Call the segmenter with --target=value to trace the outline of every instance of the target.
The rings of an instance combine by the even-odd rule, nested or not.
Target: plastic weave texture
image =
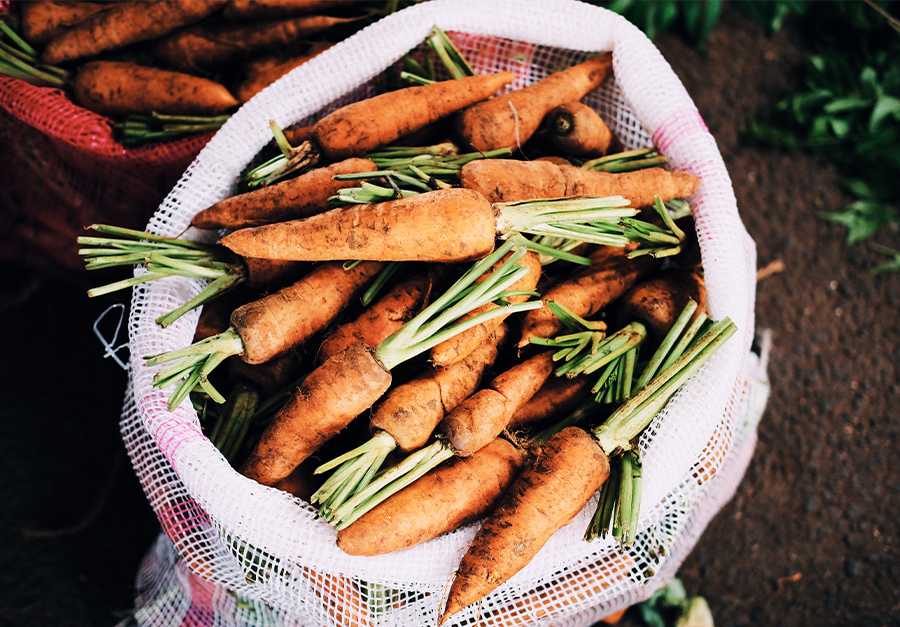
[[[0,141],[5,148],[0,153],[0,168],[5,182],[0,188],[1,224],[6,235],[0,240],[0,258],[34,266],[58,265],[73,269],[84,268],[75,239],[91,223],[106,223],[141,229],[212,134],[206,134],[133,148],[125,148],[114,139],[112,120],[75,105],[61,89],[34,86],[22,80],[0,75]],[[0,15],[12,12],[13,3],[0,2]]]
[[[706,278],[710,318],[731,317],[739,332],[685,385],[647,429],[639,444],[644,466],[644,497],[636,546],[624,551],[612,540],[587,543],[581,539],[597,503],[597,495],[573,521],[556,533],[530,564],[486,598],[454,616],[448,625],[587,625],[616,610],[644,599],[673,576],[712,516],[731,498],[752,454],[757,424],[768,394],[764,365],[749,351],[754,332],[755,246],[741,224],[729,176],[713,139],[686,91],[656,48],[639,30],[615,13],[572,0],[433,0],[389,16],[332,48],[267,88],[242,107],[203,149],[151,219],[148,228],[158,234],[212,240],[216,235],[187,228],[194,213],[233,193],[238,174],[270,140],[269,119],[283,128],[312,119],[334,106],[363,96],[367,84],[425,40],[434,24],[449,32],[478,73],[511,69],[518,77],[512,88],[519,88],[597,52],[613,51],[614,77],[583,100],[598,110],[627,150],[655,144],[674,168],[696,174],[702,183],[691,199]],[[123,412],[122,431],[136,471],[166,534],[148,555],[139,575],[138,621],[143,625],[435,625],[453,573],[479,525],[473,524],[407,550],[379,558],[350,557],[335,547],[335,532],[303,501],[238,475],[203,434],[195,411],[187,401],[170,413],[165,402],[171,390],[154,390],[151,380],[157,368],[148,368],[140,357],[189,345],[198,318],[195,311],[164,331],[154,323],[155,318],[201,291],[201,281],[171,278],[135,287],[129,324],[132,383]]]

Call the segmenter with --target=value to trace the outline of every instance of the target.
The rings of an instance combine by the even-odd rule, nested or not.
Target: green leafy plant
[[[810,44],[816,52],[805,61],[802,88],[781,102],[766,116],[748,121],[747,138],[786,148],[820,153],[839,166],[842,174],[841,184],[857,199],[842,210],[823,214],[823,218],[847,227],[847,243],[852,244],[869,237],[882,228],[900,221],[900,72],[900,23],[875,2],[818,2],[804,19],[804,32],[810,33]]]
[[[656,592],[647,600],[636,605],[637,613],[644,625],[648,627],[713,627],[713,618],[707,603],[704,598],[699,596],[689,597],[682,583],[678,578],[674,578],[670,583]]]

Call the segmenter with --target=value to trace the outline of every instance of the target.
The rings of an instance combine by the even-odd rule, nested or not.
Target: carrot
[[[337,5],[353,3],[358,0],[230,0],[223,10],[222,16],[231,19],[261,19],[281,17],[303,14],[332,9]]]
[[[518,476],[498,506],[480,529],[461,562],[447,598],[447,603],[439,624],[465,607],[484,597],[527,565],[553,533],[571,521],[609,476],[609,462],[605,453],[588,433],[577,427],[569,427],[558,433],[543,446],[535,463]]]
[[[630,201],[633,208],[653,205],[655,195],[665,201],[688,196],[696,191],[700,180],[688,173],[667,171],[660,168],[651,168],[615,174],[606,172],[595,172],[568,165],[558,165],[548,160],[538,160],[529,162],[510,160],[492,159],[469,162],[460,171],[460,182],[463,187],[479,191],[492,202],[507,202],[535,198],[552,198],[579,195],[602,196],[622,196]]]
[[[177,405],[197,382],[215,399],[222,398],[209,383],[206,377],[216,366],[230,356],[239,355],[248,364],[260,364],[284,354],[325,328],[382,268],[380,263],[363,263],[345,271],[341,262],[332,262],[319,266],[298,282],[279,291],[236,309],[231,316],[231,326],[223,333],[183,349],[147,357],[148,366],[188,357],[187,362],[159,372],[154,380],[156,387],[162,387],[188,373],[189,378],[185,380],[170,400],[170,407]]]
[[[469,457],[456,459],[435,469],[368,512],[337,534],[337,546],[347,554],[369,556],[382,555],[419,544],[478,519],[493,508],[525,464],[524,451],[501,438],[497,438]]]
[[[235,95],[241,103],[245,103],[266,87],[291,71],[310,60],[333,45],[329,42],[316,42],[303,55],[284,59],[284,55],[266,57],[248,60],[244,67],[244,77],[234,90]]]
[[[231,357],[227,362],[227,373],[230,381],[240,381],[252,386],[265,396],[271,396],[298,378],[301,374],[304,365],[300,355],[294,351],[290,351],[280,356],[275,357],[261,364],[250,364],[235,356]]]
[[[665,336],[671,328],[679,314],[691,299],[698,304],[698,312],[706,312],[706,292],[703,277],[695,271],[676,269],[672,268],[635,285],[623,295],[619,304],[617,317],[621,320],[640,320],[646,323],[661,337]]]
[[[612,137],[611,131],[598,113],[590,107],[580,102],[574,102],[561,105],[555,108],[549,113],[545,124],[548,139],[554,146],[564,154],[579,157],[595,157],[604,155],[609,147]]]
[[[189,25],[210,15],[222,8],[227,0],[208,0],[201,2],[194,0],[168,0],[164,2],[120,2],[108,10],[97,13],[73,26],[69,30],[50,41],[43,52],[43,61],[51,65],[94,55],[135,43],[160,37],[178,28]]]
[[[648,255],[629,260],[627,256],[629,248],[601,247],[590,255],[591,265],[575,272],[569,277],[553,286],[543,294],[544,300],[558,302],[577,315],[587,319],[621,296],[641,278],[653,271],[659,263]],[[555,336],[564,326],[547,305],[522,317],[520,347],[527,345],[531,337],[547,338]]]
[[[450,447],[456,456],[465,457],[473,454],[503,432],[518,409],[530,399],[552,374],[554,368],[553,351],[546,351],[537,354],[518,364],[494,378],[488,385],[471,396],[445,416],[438,429],[445,436],[444,445]]]
[[[296,146],[306,141],[308,141],[312,134],[313,125],[308,125],[310,126],[301,127],[294,129],[287,129],[283,130],[283,134],[291,146]]]
[[[352,343],[360,342],[373,348],[400,328],[420,310],[426,300],[431,288],[431,278],[428,273],[419,273],[399,283],[383,297],[369,307],[357,318],[350,322],[343,324],[325,338],[318,351],[317,359],[324,361],[340,352]]]
[[[454,364],[461,360],[484,341],[491,333],[496,326],[502,322],[503,318],[499,317],[487,322],[483,323],[453,337],[431,349],[430,356],[432,363],[437,367],[444,367]],[[510,290],[522,293],[508,296],[505,300],[512,303],[523,302],[529,298],[528,293],[532,292],[536,287],[541,275],[541,266],[538,254],[531,252],[518,263],[527,267],[530,271],[520,281],[512,286]],[[466,316],[471,317],[480,313],[499,307],[497,303],[490,303]]]
[[[507,71],[493,74],[479,75],[425,85],[409,87],[375,96],[369,99],[347,105],[330,114],[315,124],[312,139],[328,161],[336,161],[363,154],[422,128],[473,103],[486,99],[502,87],[513,81],[515,76]]]
[[[198,24],[163,37],[153,45],[152,54],[158,62],[183,71],[202,71],[240,61],[250,53],[277,50],[336,25],[362,19],[358,17],[344,18],[314,15],[301,17],[234,24],[230,23]]]
[[[523,405],[515,413],[507,426],[508,430],[513,431],[544,422],[552,418],[568,415],[590,397],[591,380],[587,377],[576,377],[572,378],[553,376]]]
[[[596,88],[612,73],[612,54],[604,54],[551,75],[527,87],[466,108],[456,119],[457,133],[464,144],[482,152],[505,148],[520,148],[539,128],[546,115],[556,106],[569,102],[577,101]]]
[[[312,170],[300,176],[224,199],[197,213],[191,221],[193,227],[205,229],[237,229],[303,218],[323,212],[329,208],[327,200],[347,184],[342,181],[335,181],[333,177],[338,174],[368,172],[377,169],[376,165],[368,159],[352,158],[325,167]]]
[[[422,193],[392,201],[346,206],[300,220],[238,230],[224,237],[220,243],[241,256],[296,260],[361,259],[391,261],[459,262],[483,258],[493,250],[496,237],[510,232],[531,233],[540,225],[555,221],[586,222],[588,215],[595,220],[618,218],[636,213],[633,209],[621,208],[626,203],[618,198],[561,200],[532,203],[491,205],[480,193],[460,188],[449,188]]]
[[[98,12],[109,8],[108,4],[92,2],[56,1],[31,1],[20,3],[21,14],[22,34],[26,40],[34,44],[42,44],[46,43],[72,26]]]
[[[235,108],[239,103],[222,85],[206,79],[179,73],[122,62],[104,61],[93,61],[80,68],[73,83],[73,98],[77,104],[97,113],[110,116],[157,113],[175,115],[202,116],[222,114]]]

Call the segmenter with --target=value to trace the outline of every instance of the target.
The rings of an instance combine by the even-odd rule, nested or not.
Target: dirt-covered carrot
[[[204,229],[236,229],[304,218],[329,210],[328,199],[339,191],[347,183],[334,180],[334,175],[374,171],[378,167],[369,159],[351,158],[325,167],[312,170],[300,176],[224,199],[197,213],[192,220],[192,226]]]
[[[493,159],[476,161],[466,164],[460,171],[461,186],[481,192],[492,202],[506,202],[534,198],[553,198],[576,195],[609,196],[621,195],[630,201],[633,207],[652,206],[656,195],[665,201],[688,196],[695,192],[699,184],[699,178],[684,172],[672,172],[659,168],[648,168],[635,171],[618,173],[595,172],[569,165],[558,165],[547,160],[523,161]]]
[[[483,258],[492,251],[497,237],[511,232],[537,233],[543,225],[565,222],[578,223],[606,220],[616,222],[622,217],[636,214],[635,210],[625,208],[626,202],[616,198],[590,198],[491,205],[480,193],[460,188],[437,190],[391,201],[342,207],[304,219],[234,231],[221,240],[221,244],[242,256],[294,260],[355,259],[399,261],[459,262]]]
[[[527,87],[466,108],[456,119],[457,134],[465,145],[484,152],[504,148],[518,149],[538,130],[546,115],[555,107],[564,103],[577,101],[596,88],[612,73],[612,54],[603,54],[551,75]]]
[[[110,8],[109,4],[93,2],[56,1],[45,1],[20,2],[22,33],[23,37],[29,42],[35,44],[44,44],[79,22],[100,11]]]
[[[452,324],[462,315],[486,302],[496,299],[527,270],[514,263],[526,252],[524,237],[505,244],[489,257],[476,264],[445,292],[399,330],[376,347],[375,351],[361,344],[354,344],[325,362],[307,378],[303,388],[276,415],[262,436],[254,452],[242,468],[242,474],[268,486],[280,481],[322,444],[339,431],[353,418],[378,400],[390,384],[390,371],[397,365],[431,348],[434,344],[481,321],[479,317],[460,324]],[[476,290],[469,289],[475,280],[514,247],[518,252]],[[523,303],[514,308],[525,310],[537,304]],[[360,472],[368,483],[371,473],[364,469]],[[318,375],[319,371],[334,371],[327,375]],[[368,378],[371,382],[361,382],[358,378]],[[345,362],[342,366],[335,366],[335,362]]]
[[[174,30],[201,20],[221,9],[227,0],[208,0],[201,2],[193,0],[168,0],[164,2],[121,2],[107,10],[95,14],[78,23],[48,43],[43,53],[44,62],[54,64],[90,56],[127,45],[160,37]]]
[[[178,72],[173,72],[125,62],[103,61],[93,61],[80,68],[73,83],[73,97],[76,103],[94,112],[111,116],[158,113],[171,115],[214,116],[233,110],[239,103],[222,85],[210,80]]]
[[[579,102],[573,102],[561,105],[550,111],[545,122],[546,135],[551,144],[564,154],[579,157],[595,157],[604,155],[609,147],[612,137],[612,133],[600,115],[589,106]]]
[[[627,257],[630,248],[600,247],[590,255],[591,265],[575,272],[569,277],[553,286],[543,294],[544,300],[557,302],[579,316],[587,319],[621,296],[639,280],[648,275],[658,266],[657,260],[647,256],[631,259]],[[545,338],[554,337],[563,328],[563,324],[550,308],[546,306],[530,312],[522,317],[520,347],[527,345],[532,337]]]
[[[502,322],[503,318],[499,317],[465,331],[434,347],[430,353],[430,358],[433,365],[437,367],[445,367],[458,362],[463,359],[490,336],[494,328]],[[509,296],[505,302],[512,303],[523,302],[529,298],[529,294],[535,290],[541,275],[541,266],[538,254],[532,252],[525,256],[519,263],[529,268],[529,273],[510,289],[520,293]],[[502,306],[496,303],[489,303],[478,310],[471,312],[468,317]]]
[[[317,353],[317,360],[324,361],[340,352],[351,344],[359,342],[373,348],[400,328],[421,310],[431,290],[432,278],[426,271],[412,276],[396,285],[380,299],[365,309],[359,317],[338,327],[324,339]]]
[[[249,364],[263,363],[286,353],[299,344],[325,329],[381,269],[382,264],[375,262],[362,263],[346,271],[341,262],[328,262],[317,267],[301,280],[275,293],[236,309],[231,315],[231,327],[222,333],[182,349],[146,357],[149,366],[180,359],[182,362],[157,373],[153,383],[159,388],[186,377],[170,400],[170,406],[175,407],[198,382],[216,400],[221,398],[206,378],[212,370],[230,356],[238,355]]]
[[[592,381],[587,377],[563,377],[553,376],[524,404],[515,412],[507,427],[510,432],[545,422],[555,417],[560,418],[570,413],[591,397],[590,390]]]
[[[661,337],[667,334],[678,315],[691,299],[697,303],[699,312],[706,312],[706,290],[702,274],[695,271],[670,268],[635,285],[624,294],[618,304],[617,318],[621,321],[639,319],[647,324]]]
[[[328,42],[316,42],[302,55],[286,58],[282,55],[272,55],[248,60],[244,65],[244,76],[240,83],[234,88],[234,94],[241,103],[245,103],[266,87],[294,69],[302,65],[333,45]]]
[[[279,49],[336,25],[359,20],[359,17],[344,18],[316,15],[292,18],[236,23],[202,23],[172,33],[158,40],[153,47],[153,57],[164,65],[187,72],[197,72],[239,61],[251,53]]]
[[[352,524],[338,531],[337,546],[349,555],[382,555],[416,545],[476,520],[492,509],[525,464],[526,458],[522,449],[501,438],[497,438],[468,458],[456,458],[430,472],[414,483],[366,513]]]
[[[358,0],[230,0],[222,12],[223,17],[231,19],[265,19],[307,14],[319,11],[328,11],[342,4],[350,4]]]

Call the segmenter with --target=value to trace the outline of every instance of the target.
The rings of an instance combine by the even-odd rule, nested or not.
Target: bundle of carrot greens
[[[252,294],[223,314],[208,292],[176,310],[177,315],[202,301],[201,326],[206,330],[192,346],[145,357],[157,387],[171,388],[170,409],[189,397],[198,406],[227,402],[227,411],[205,411],[204,429],[241,475],[308,500],[337,532],[338,546],[351,555],[376,555],[406,548],[487,516],[451,587],[443,620],[483,597],[526,565],[555,531],[572,520],[601,488],[600,505],[586,539],[611,535],[630,546],[639,531],[641,468],[637,445],[642,433],[672,397],[736,330],[730,320],[708,321],[703,276],[683,199],[697,190],[698,178],[659,167],[665,159],[654,151],[616,152],[610,130],[590,119],[584,150],[562,151],[551,138],[558,107],[578,102],[611,75],[611,55],[601,53],[523,89],[495,95],[516,77],[509,73],[474,75],[463,71],[446,81],[424,80],[341,108],[317,121],[296,146],[273,124],[282,155],[253,174],[261,184],[198,212],[193,227],[228,231],[215,246],[184,246],[147,234],[120,232],[126,243],[85,240],[95,264],[139,263],[146,269],[125,285],[174,274],[248,285],[249,267],[263,262],[304,274],[276,291]],[[444,38],[435,39],[439,54],[456,58]],[[572,114],[564,129],[569,137],[584,116]],[[414,145],[423,130],[438,141]]]

